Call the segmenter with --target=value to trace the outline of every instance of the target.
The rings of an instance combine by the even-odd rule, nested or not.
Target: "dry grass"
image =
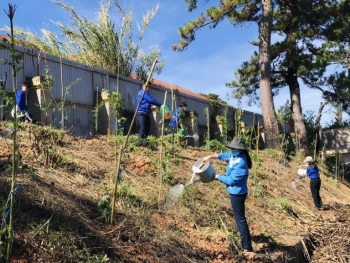
[[[70,159],[70,163],[64,165],[45,163],[39,157],[41,152],[30,149],[28,130],[23,129],[18,136],[24,163],[28,165],[28,169],[20,169],[17,179],[23,188],[19,204],[16,208],[16,236],[14,254],[17,258],[25,258],[30,262],[50,262],[59,262],[59,257],[65,257],[67,261],[78,258],[84,262],[96,260],[97,257],[106,255],[115,262],[178,262],[246,262],[238,250],[239,246],[237,231],[228,197],[222,184],[215,182],[207,184],[199,183],[188,188],[171,209],[164,210],[165,195],[174,184],[188,182],[192,176],[191,168],[194,160],[209,153],[190,148],[178,150],[176,155],[170,155],[168,164],[169,178],[164,177],[159,200],[159,169],[157,162],[159,155],[157,151],[135,147],[129,149],[123,157],[121,166],[124,170],[118,192],[115,223],[113,227],[104,223],[97,204],[103,195],[111,195],[112,180],[116,177],[115,148],[114,144],[101,137],[90,140],[79,140],[65,135],[61,144],[53,146],[63,156]],[[329,249],[334,249],[343,242],[347,242],[348,221],[340,220],[338,215],[349,212],[349,208],[343,205],[350,202],[347,186],[323,177],[321,195],[328,210],[316,213],[312,210],[313,204],[307,180],[300,182],[296,190],[290,188],[290,182],[295,180],[300,158],[291,159],[288,167],[280,166],[276,160],[278,153],[271,151],[260,151],[259,156],[262,160],[256,174],[253,167],[249,183],[250,191],[247,201],[247,216],[252,234],[254,249],[259,251],[259,262],[293,262],[291,258],[300,253],[300,259],[305,258],[300,237],[310,236],[316,247],[314,254],[305,240],[309,255],[315,259],[325,254],[327,242],[325,236],[334,233],[337,238]],[[1,185],[6,185],[0,192],[3,197],[8,195],[8,181],[5,172],[0,175]],[[282,199],[291,205],[294,213],[288,212],[275,203]],[[342,253],[348,249],[344,244],[337,255],[334,251],[331,260],[340,258],[347,259]],[[60,240],[64,247],[76,247],[75,251],[64,249],[58,252],[54,244]],[[225,166],[218,161],[214,161],[213,165],[217,172],[223,173]],[[1,146],[6,144],[2,141]]]

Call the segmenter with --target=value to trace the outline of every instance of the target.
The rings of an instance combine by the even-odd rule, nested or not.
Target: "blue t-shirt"
[[[19,90],[18,92],[17,90],[16,97],[16,104],[18,107],[18,111],[21,111],[28,110],[26,103],[26,95],[24,91],[23,90]]]
[[[153,98],[148,92],[149,91],[145,91],[145,93],[143,99],[139,108],[138,111],[139,112],[147,113],[147,114],[151,113],[151,105],[155,105],[159,107],[162,105],[162,104]],[[137,97],[136,103],[136,107],[138,106],[141,98],[144,91],[144,89],[141,89],[138,94]]]
[[[182,112],[181,108],[177,108],[173,113],[172,117],[169,123],[169,127],[172,128],[177,128],[183,116],[182,117]]]
[[[220,175],[218,178],[219,181],[226,185],[226,189],[229,194],[234,194],[239,195],[248,193],[248,189],[247,182],[249,174],[249,170],[247,161],[245,153],[241,153],[236,156],[235,157],[231,151],[226,153],[222,153],[218,154],[218,159],[228,162],[228,165],[226,169],[226,175],[224,176]]]
[[[315,179],[320,177],[319,170],[317,166],[318,165],[314,165],[314,167],[313,167],[310,165],[309,165],[306,170],[306,172],[307,176],[311,179]]]

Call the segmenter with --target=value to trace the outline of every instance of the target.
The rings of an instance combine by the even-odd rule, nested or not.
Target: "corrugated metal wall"
[[[94,134],[94,123],[93,110],[101,99],[96,92],[104,90],[114,91],[118,88],[125,102],[125,108],[129,115],[134,112],[137,94],[142,86],[143,82],[124,76],[119,76],[119,82],[117,75],[100,69],[94,68],[72,61],[63,58],[60,63],[60,58],[54,56],[41,53],[27,48],[19,47],[16,49],[24,54],[23,63],[23,70],[18,73],[18,90],[21,83],[35,76],[44,75],[46,66],[50,70],[50,74],[54,76],[54,84],[53,88],[50,92],[54,102],[54,107],[51,118],[52,126],[59,128],[62,121],[62,116],[59,105],[62,100],[62,83],[64,88],[63,96],[66,102],[65,111],[65,125],[75,136],[88,137]],[[187,104],[187,110],[191,111],[195,111],[199,114],[198,121],[199,126],[206,127],[207,123],[206,117],[204,109],[209,107],[209,100],[202,99],[174,90],[175,101],[172,98],[170,89],[155,85],[151,85],[150,93],[159,102],[163,103],[165,91],[167,92],[166,104],[175,109],[184,100]],[[249,125],[255,124],[259,121],[262,126],[262,115],[246,112],[245,111],[241,119]],[[100,132],[105,133],[108,126],[108,118],[105,108],[99,114]],[[6,70],[8,75],[6,90],[12,90],[12,86],[11,67],[2,64],[0,72],[3,75]],[[9,52],[5,50],[0,50],[0,57],[9,58]],[[111,120],[111,125],[114,125],[115,120]],[[33,91],[30,96],[36,96]],[[37,101],[35,97],[31,101]],[[39,112],[34,109],[33,112]]]

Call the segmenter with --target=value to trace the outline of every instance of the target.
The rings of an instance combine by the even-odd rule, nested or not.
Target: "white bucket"
[[[299,168],[297,172],[298,175],[301,176],[306,175],[306,169],[300,168]]]
[[[208,183],[214,180],[215,178],[216,173],[214,169],[211,165],[209,161],[208,161],[200,168],[198,168],[202,165],[203,161],[202,159],[198,159],[193,165],[192,167],[192,171],[199,176],[201,182],[204,183]]]

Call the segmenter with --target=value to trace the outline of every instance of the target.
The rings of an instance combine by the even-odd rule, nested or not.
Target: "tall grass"
[[[91,18],[86,18],[79,14],[74,7],[59,0],[52,0],[56,5],[66,11],[70,18],[70,24],[56,23],[60,29],[63,37],[61,38],[56,34],[46,29],[41,30],[42,36],[39,36],[28,29],[24,29],[16,27],[14,31],[19,44],[25,46],[47,53],[77,61],[87,65],[104,69],[111,72],[118,73],[125,76],[136,74],[140,80],[145,80],[154,60],[160,57],[162,51],[157,47],[152,47],[148,53],[144,52],[140,48],[144,35],[149,24],[155,16],[158,10],[158,5],[143,16],[141,21],[135,26],[133,13],[122,8],[118,1],[105,1],[100,4],[97,19]],[[165,62],[159,62],[154,70],[159,74]],[[119,17],[120,27],[111,17]],[[3,30],[11,31],[8,27]],[[138,31],[135,35],[135,27]]]

